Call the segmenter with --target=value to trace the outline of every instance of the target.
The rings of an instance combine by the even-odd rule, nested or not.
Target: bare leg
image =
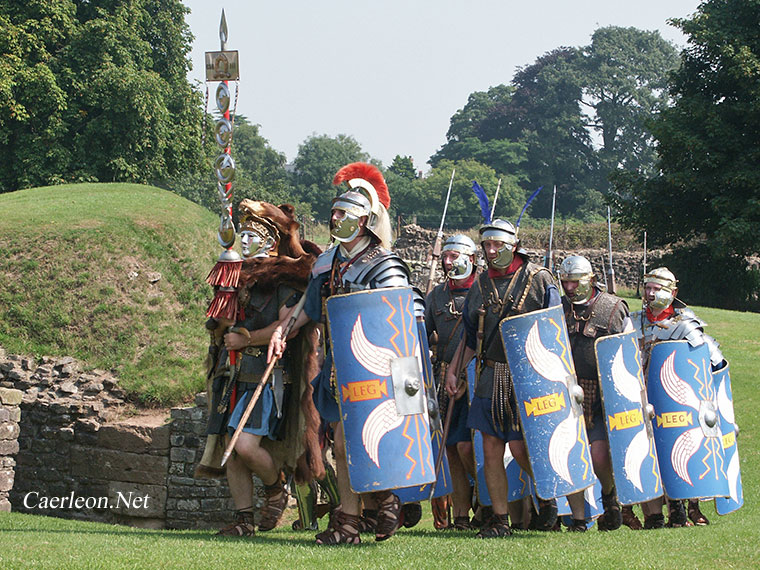
[[[471,488],[467,477],[467,473],[459,454],[457,444],[451,446],[447,446],[446,450],[449,462],[449,469],[451,477],[453,489],[452,497],[453,503],[453,516],[458,517],[469,516],[471,493]]]
[[[505,448],[505,442],[497,437],[483,433],[484,467],[485,478],[489,494],[491,498],[493,511],[497,515],[506,515],[508,511],[507,494],[507,482],[506,473],[503,460]]]
[[[341,500],[341,510],[348,515],[358,516],[360,513],[360,502],[359,495],[355,493],[351,490],[345,447],[345,440],[342,422],[338,422],[332,425],[334,432],[334,454],[335,458],[339,493]]]

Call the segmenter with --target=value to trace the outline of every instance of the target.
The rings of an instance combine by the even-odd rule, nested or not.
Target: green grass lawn
[[[703,503],[703,510],[711,521],[710,526],[635,532],[625,528],[606,534],[593,530],[584,534],[521,532],[508,539],[478,540],[467,534],[434,531],[427,503],[422,508],[427,514],[416,528],[401,530],[398,535],[385,543],[376,543],[367,535],[360,547],[323,548],[314,546],[312,533],[292,532],[288,524],[252,539],[217,539],[211,531],[153,531],[12,513],[0,513],[0,568],[230,568],[239,566],[274,568],[577,568],[586,570],[601,568],[760,568],[760,509],[757,490],[760,479],[760,422],[755,411],[760,403],[756,388],[760,381],[760,315],[696,307],[696,313],[709,323],[708,331],[718,338],[731,365],[736,417],[742,431],[738,440],[745,497],[745,507],[732,514],[719,518],[711,503]]]

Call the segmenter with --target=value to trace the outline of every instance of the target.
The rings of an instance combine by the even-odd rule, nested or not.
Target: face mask
[[[359,222],[360,218],[343,210],[344,214],[340,219],[333,221],[332,219],[330,233],[337,241],[345,243],[351,241],[357,237],[361,228],[360,227]]]

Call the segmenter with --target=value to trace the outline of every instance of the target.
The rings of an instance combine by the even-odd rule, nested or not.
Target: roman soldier
[[[563,305],[578,383],[584,389],[583,411],[590,443],[593,468],[602,485],[602,498],[604,513],[597,523],[600,530],[614,530],[620,527],[622,520],[621,509],[616,496],[612,468],[603,412],[595,347],[595,339],[632,329],[627,303],[622,299],[606,292],[598,285],[590,262],[584,256],[569,256],[560,264],[559,277],[564,292]],[[583,501],[583,493],[568,496],[574,520],[569,530],[586,531]]]
[[[349,188],[333,199],[331,208],[330,233],[336,243],[316,260],[312,269],[303,311],[294,317],[292,331],[309,322],[325,323],[325,360],[321,371],[314,380],[314,400],[322,418],[332,426],[335,436],[335,455],[341,504],[335,511],[330,526],[316,537],[317,545],[359,544],[361,501],[376,508],[375,539],[380,542],[389,538],[396,532],[400,522],[401,501],[390,489],[361,495],[353,491],[346,446],[357,439],[360,448],[366,434],[346,432],[340,406],[349,404],[339,392],[335,366],[336,354],[352,354],[354,346],[335,346],[334,331],[329,325],[329,301],[350,294],[389,288],[408,288],[410,274],[407,266],[400,257],[388,249],[391,241],[390,222],[387,211],[390,204],[390,196],[382,174],[375,166],[364,163],[352,163],[340,169],[334,177],[334,185],[346,184]],[[269,347],[271,358],[281,356],[286,345],[282,332],[292,315],[288,314],[273,331]],[[358,320],[360,334],[352,339],[368,349],[370,358],[375,349],[368,341]],[[378,448],[370,446],[371,460],[379,464]],[[394,410],[389,419],[395,427],[397,415]],[[379,437],[391,428],[386,426]],[[421,298],[414,303],[421,306]]]
[[[695,313],[676,297],[678,291],[676,277],[667,267],[659,267],[644,275],[644,287],[643,308],[631,315],[633,324],[639,335],[643,367],[646,375],[648,371],[651,352],[654,345],[660,342],[671,340],[685,340],[693,347],[705,345],[709,348],[710,362],[713,373],[726,368],[727,364],[716,340],[704,332],[705,322],[698,318]],[[688,514],[681,500],[668,500],[668,526],[677,527],[696,525],[706,525],[710,522],[699,509],[699,499],[690,499],[688,505]],[[645,517],[644,529],[662,528],[665,524],[662,509],[662,498],[642,504]]]
[[[558,290],[550,271],[527,260],[527,252],[521,248],[516,229],[509,221],[496,219],[480,228],[481,246],[489,268],[476,278],[465,299],[462,315],[465,333],[454,358],[468,363],[474,356],[476,360],[476,388],[471,401],[467,426],[482,432],[487,488],[492,501],[493,517],[478,533],[479,538],[505,537],[513,534],[509,524],[507,482],[503,459],[507,442],[516,461],[528,473],[532,473],[523,439],[512,383],[511,374],[498,324],[507,317],[560,305]],[[534,522],[537,528],[547,530],[553,527],[557,516],[556,500],[540,501],[540,510]],[[449,368],[446,373],[446,390],[451,398],[461,396],[458,379],[453,369]]]
[[[208,366],[208,392],[210,396],[207,446],[195,476],[209,476],[220,472],[220,459],[225,443],[237,426],[266,368],[266,348],[273,330],[280,319],[296,302],[305,286],[310,267],[319,250],[312,244],[300,242],[292,205],[276,206],[244,199],[239,206],[242,261],[240,282],[237,293],[237,319],[233,322],[218,318],[207,321],[211,336]],[[258,531],[272,530],[278,523],[288,499],[284,471],[296,472],[296,479],[306,481],[325,474],[318,442],[318,418],[311,399],[311,387],[307,380],[318,368],[316,352],[316,330],[303,329],[291,346],[289,353],[273,371],[271,381],[265,386],[236,443],[225,472],[236,511],[235,521],[217,533],[224,536],[254,536],[256,529],[253,504],[253,474],[263,482],[266,500],[258,518]]]

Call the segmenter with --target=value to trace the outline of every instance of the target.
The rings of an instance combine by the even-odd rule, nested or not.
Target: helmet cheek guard
[[[568,256],[561,264],[559,270],[559,275],[560,281],[577,281],[578,285],[572,295],[567,295],[568,299],[574,304],[582,304],[587,302],[592,297],[595,277],[591,264],[584,256]]]
[[[505,269],[511,264],[514,258],[514,253],[515,247],[518,243],[517,232],[516,228],[509,222],[504,220],[496,219],[480,228],[479,233],[481,237],[481,244],[487,240],[500,241],[504,245],[500,247],[495,258],[489,260],[489,264],[496,269]]]
[[[452,269],[447,274],[447,278],[457,281],[469,278],[473,270],[473,265],[469,256],[460,254],[452,263]]]
[[[677,281],[673,273],[665,267],[661,267],[653,270],[649,273],[645,274],[643,280],[645,286],[649,283],[654,283],[658,284],[662,287],[654,293],[655,299],[646,303],[650,308],[661,310],[666,308],[672,303],[675,298],[674,292],[676,288]]]

